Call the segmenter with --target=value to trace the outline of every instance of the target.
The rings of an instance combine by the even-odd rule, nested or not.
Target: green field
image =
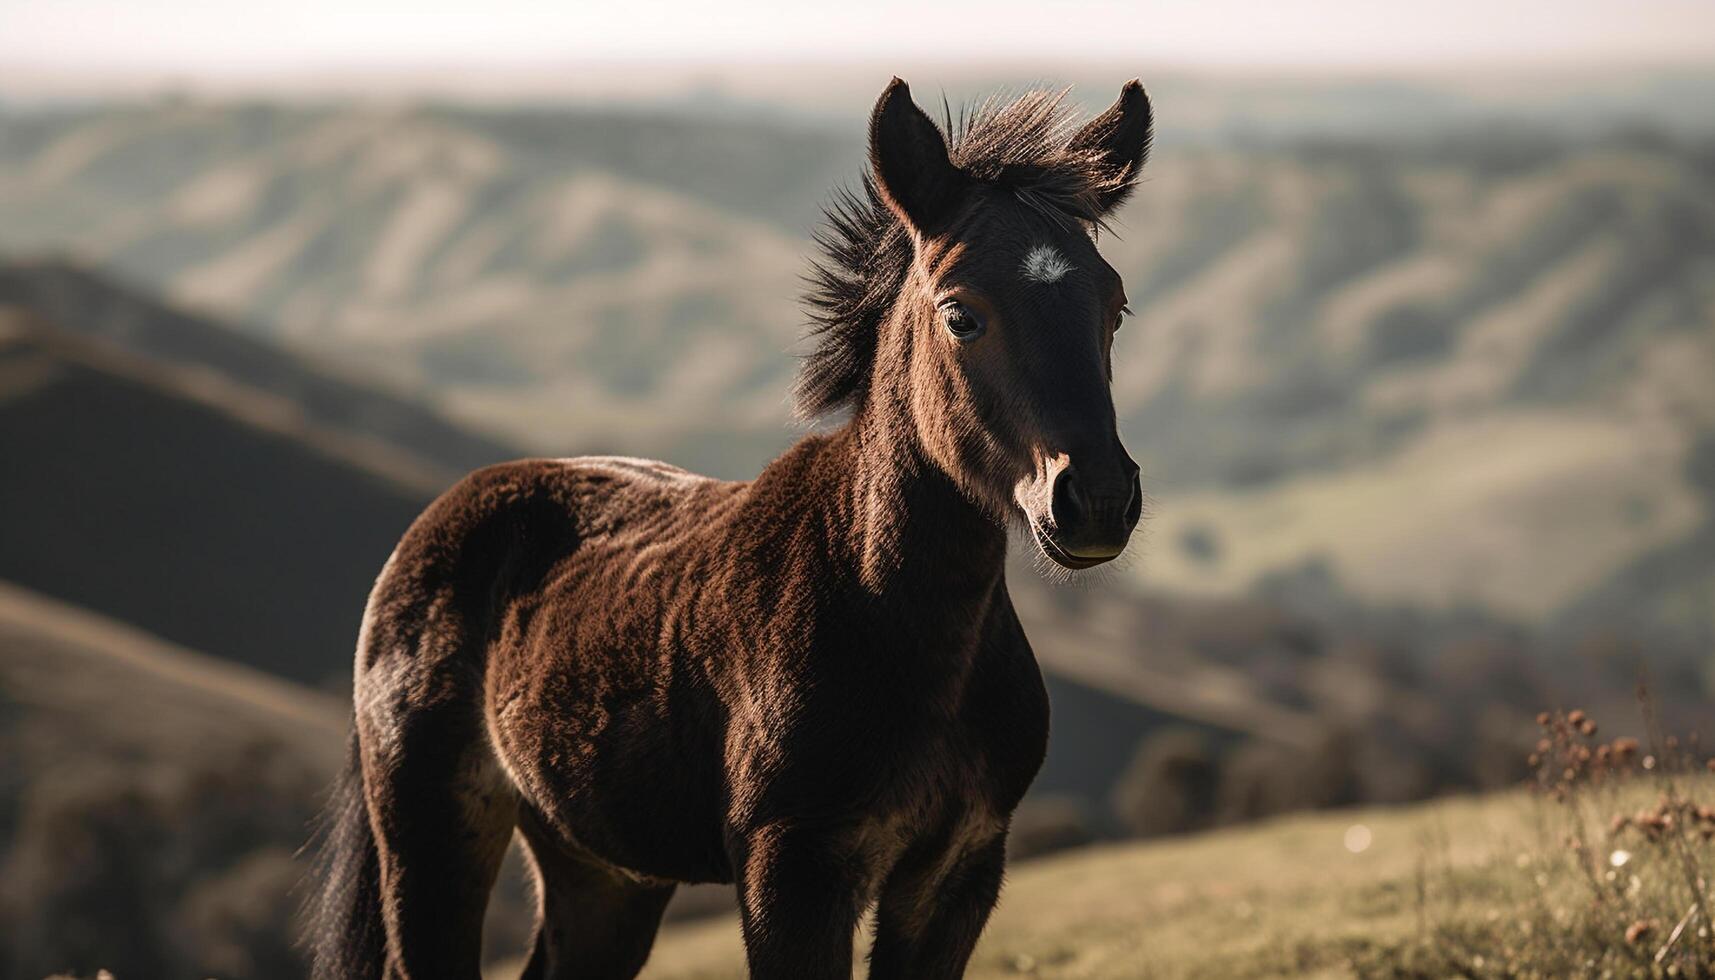
[[[1355,809],[1294,816],[1234,829],[1162,841],[1101,846],[1017,865],[969,970],[973,978],[1316,977],[1395,974],[1412,951],[1435,947],[1438,937],[1474,934],[1505,920],[1524,920],[1543,901],[1538,868],[1557,861],[1558,844],[1545,843],[1545,833],[1564,824],[1561,809],[1520,792],[1481,797],[1458,797],[1407,807]],[[652,980],[715,980],[745,976],[737,921],[724,918],[667,927],[643,976]],[[1480,953],[1471,953],[1475,975],[1489,975]],[[1569,905],[1579,905],[1580,897],[1568,891]],[[510,968],[490,976],[516,975]]]
[[[1107,845],[1016,865],[972,964],[969,976],[1078,978],[1344,976],[1353,973],[1353,962],[1413,939],[1424,926],[1419,878],[1492,869],[1499,875],[1516,873],[1518,853],[1536,846],[1535,818],[1540,805],[1521,793],[1479,798],[1455,798],[1410,807],[1357,809],[1289,817],[1235,829],[1155,842]],[[644,976],[653,980],[712,980],[745,976],[737,921],[726,918],[665,928]],[[1369,844],[1356,854],[1346,846],[1349,830],[1356,843],[1367,828]]]

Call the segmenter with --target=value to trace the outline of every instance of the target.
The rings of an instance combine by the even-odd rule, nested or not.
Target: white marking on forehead
[[[1026,280],[1043,283],[1053,283],[1059,281],[1073,268],[1054,247],[1045,244],[1035,246],[1025,255],[1020,272]]]

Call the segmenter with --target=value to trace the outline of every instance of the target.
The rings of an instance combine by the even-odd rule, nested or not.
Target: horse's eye
[[[955,301],[950,301],[941,305],[940,310],[942,324],[955,339],[966,342],[972,341],[982,334],[984,327],[982,320],[966,306]]]
[[[1124,323],[1128,317],[1132,316],[1132,312],[1128,306],[1123,306],[1116,316],[1113,328],[1116,333]]]

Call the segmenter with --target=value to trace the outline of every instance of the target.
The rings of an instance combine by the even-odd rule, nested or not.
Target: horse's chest
[[[865,866],[881,871],[892,866],[906,850],[929,841],[936,850],[960,847],[963,840],[993,834],[1002,824],[1004,816],[997,811],[981,755],[960,751],[942,739],[927,739],[915,747],[902,746],[886,759],[887,765],[877,770],[867,794],[868,804],[853,815],[856,845]]]

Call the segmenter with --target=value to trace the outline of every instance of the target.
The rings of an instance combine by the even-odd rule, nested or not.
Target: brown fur
[[[374,586],[357,652],[353,757],[323,845],[323,882],[314,920],[318,977],[478,977],[482,911],[506,842],[519,830],[535,867],[541,906],[527,977],[632,977],[641,967],[676,882],[737,882],[751,975],[767,978],[848,977],[857,917],[876,909],[871,977],[959,977],[1000,889],[1007,822],[1044,758],[1048,707],[1040,675],[1005,589],[1006,520],[1022,515],[1049,558],[1079,568],[1116,555],[1136,520],[1136,471],[1115,436],[1107,356],[1124,294],[1093,246],[1094,227],[1133,182],[1148,144],[1148,102],[1134,82],[1111,111],[1073,132],[1052,98],[1037,95],[977,114],[948,145],[895,79],[874,112],[869,197],[836,213],[818,296],[824,347],[807,364],[801,390],[809,412],[848,406],[851,418],[833,432],[806,438],[748,483],[718,482],[653,462],[607,458],[521,461],[475,472],[433,504],[410,528]],[[1075,268],[1058,284],[1020,282],[1022,255],[1047,242]],[[936,306],[952,294],[986,322],[980,339],[955,340]]]

